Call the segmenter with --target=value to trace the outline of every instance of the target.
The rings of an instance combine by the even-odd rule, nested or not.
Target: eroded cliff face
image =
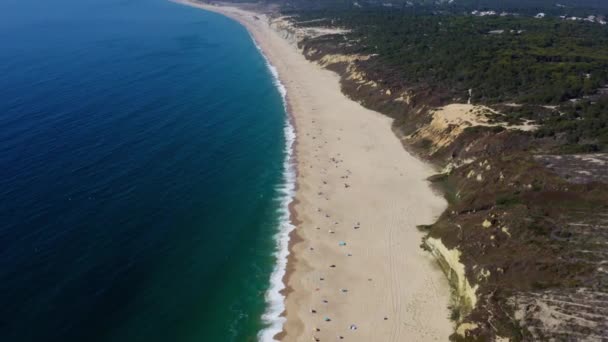
[[[276,18],[268,18],[269,26],[279,34],[283,38],[295,46],[305,37],[303,32],[294,27],[287,19],[286,17],[278,17]]]
[[[434,255],[454,289],[453,318],[457,326],[451,339],[458,341],[506,341],[535,340],[608,339],[605,319],[608,315],[608,271],[608,253],[600,247],[608,245],[608,187],[605,183],[608,162],[581,170],[569,168],[569,159],[545,154],[556,142],[551,139],[536,139],[533,134],[537,126],[532,122],[507,125],[501,112],[493,106],[469,103],[467,96],[459,98],[449,97],[439,88],[421,84],[406,84],[394,79],[389,80],[377,70],[373,55],[363,55],[343,36],[346,31],[324,28],[298,28],[291,18],[281,17],[270,20],[270,25],[302,52],[306,58],[340,74],[343,93],[367,107],[393,117],[394,131],[408,149],[435,164],[440,172],[430,180],[446,195],[450,206],[435,223],[423,228],[429,233],[423,245]],[[588,308],[582,311],[575,306],[578,301]]]
[[[478,105],[454,103],[441,107],[430,110],[427,114],[432,118],[428,124],[421,127],[407,137],[408,143],[415,145],[421,144],[424,141],[429,141],[427,153],[432,156],[440,150],[451,146],[464,132],[468,128],[480,127],[493,128],[499,128],[509,130],[534,131],[538,126],[532,124],[518,125],[508,125],[503,122],[490,122],[490,116],[501,116],[502,114],[484,105]]]
[[[460,314],[464,316],[470,312],[475,306],[477,302],[476,287],[471,286],[465,274],[465,265],[460,261],[461,253],[457,248],[448,249],[440,239],[430,237],[424,240],[424,244],[436,259],[452,285],[455,292],[455,298],[460,309]]]
[[[305,39],[313,39],[324,35],[343,34],[350,32],[347,30],[338,28],[316,27],[312,26],[302,27],[294,25],[289,16],[284,16],[277,15],[268,17],[268,25],[277,32],[280,36],[296,46]]]

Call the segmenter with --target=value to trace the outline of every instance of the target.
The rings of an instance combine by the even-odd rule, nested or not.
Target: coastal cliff
[[[561,142],[535,133],[542,125],[532,120],[511,120],[509,113],[517,104],[472,104],[470,94],[453,95],[444,89],[423,84],[407,84],[386,77],[387,70],[377,70],[373,54],[362,53],[345,36],[346,28],[312,27],[309,22],[302,26],[295,17],[274,17],[269,24],[302,52],[306,58],[339,74],[343,93],[363,105],[394,118],[393,130],[407,148],[437,166],[438,174],[430,179],[444,194],[450,205],[436,223],[420,228],[428,232],[422,246],[432,253],[444,271],[454,290],[452,317],[456,324],[453,341],[503,339],[516,341],[573,338],[605,338],[608,291],[604,266],[608,257],[602,248],[608,241],[605,229],[608,223],[608,186],[603,178],[608,160],[605,155],[571,155],[567,158],[555,153]]]

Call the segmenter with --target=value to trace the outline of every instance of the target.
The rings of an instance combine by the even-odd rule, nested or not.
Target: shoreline
[[[448,317],[450,294],[448,283],[432,256],[419,248],[423,234],[414,226],[430,223],[445,210],[446,204],[425,179],[432,174],[432,168],[406,151],[391,129],[390,118],[364,108],[342,94],[335,74],[307,61],[302,54],[270,28],[263,15],[233,7],[208,5],[188,0],[170,0],[177,3],[218,13],[237,21],[246,28],[271,69],[275,68],[287,94],[284,98],[288,122],[296,134],[286,163],[293,162],[295,181],[293,189],[295,195],[288,205],[292,228],[288,235],[287,262],[282,279],[283,287],[277,292],[284,297],[283,308],[273,323],[267,315],[277,311],[272,309],[272,280],[277,269],[273,271],[267,297],[268,306],[262,319],[270,325],[257,334],[260,340],[326,340],[342,337],[357,341],[380,340],[447,340],[453,329]],[[284,262],[280,258],[277,267]],[[352,163],[345,162],[350,157]]]
[[[286,197],[287,203],[286,207],[288,216],[280,220],[280,225],[288,225],[287,229],[279,229],[276,235],[279,248],[277,252],[277,261],[270,280],[270,286],[265,295],[267,307],[261,319],[268,325],[258,333],[258,340],[265,341],[282,340],[287,312],[285,305],[286,298],[290,291],[288,283],[292,270],[294,255],[291,247],[301,239],[295,229],[300,222],[297,218],[295,207],[298,203],[296,195],[298,189],[297,146],[296,121],[291,109],[287,90],[281,79],[278,71],[259,44],[251,29],[242,21],[221,11],[216,11],[212,8],[208,10],[221,14],[236,21],[246,28],[252,40],[267,64],[269,70],[273,76],[275,83],[281,94],[285,111],[287,117],[285,138],[287,143],[285,166],[285,177],[294,176],[293,182],[285,181],[284,186],[292,186],[290,194]],[[282,297],[279,313],[273,312],[270,297],[277,294]],[[277,282],[272,280],[276,274],[282,275]],[[293,135],[290,141],[289,132]],[[285,233],[284,239],[279,237]],[[286,246],[281,247],[286,242]],[[286,208],[282,206],[281,210]]]

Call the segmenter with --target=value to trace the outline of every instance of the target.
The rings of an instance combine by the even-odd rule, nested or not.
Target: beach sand
[[[422,235],[415,226],[432,223],[446,207],[444,199],[433,191],[425,179],[433,173],[432,168],[406,151],[391,129],[391,119],[348,99],[341,93],[338,76],[309,61],[292,45],[269,27],[265,16],[235,8],[204,5],[183,0],[182,3],[221,13],[238,21],[247,28],[272,64],[277,68],[280,78],[287,90],[289,109],[296,126],[297,188],[294,217],[297,227],[292,234],[286,282],[287,290],[284,331],[276,337],[284,341],[339,340],[341,335],[345,341],[446,341],[452,330],[448,309],[450,292],[447,281],[431,255],[420,248]]]

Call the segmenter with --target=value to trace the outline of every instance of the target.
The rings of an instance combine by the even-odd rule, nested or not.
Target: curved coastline
[[[448,309],[450,292],[448,284],[433,258],[419,247],[422,233],[416,230],[415,225],[430,223],[446,209],[445,200],[433,191],[425,179],[434,172],[431,167],[408,153],[391,130],[391,119],[365,108],[341,94],[337,75],[307,61],[302,54],[269,27],[266,15],[233,7],[209,5],[189,0],[170,0],[178,3],[218,13],[237,21],[246,28],[267,62],[284,97],[288,120],[298,137],[292,143],[290,159],[295,168],[285,174],[294,176],[290,196],[284,196],[280,213],[284,223],[277,234],[277,262],[266,297],[268,306],[262,318],[267,325],[258,335],[260,341],[285,340],[324,339],[347,335],[350,341],[387,340],[447,340],[452,331]],[[330,273],[326,266],[338,260],[341,271]],[[351,249],[364,258],[346,258],[342,251]],[[338,247],[338,237],[347,241],[349,247]],[[331,227],[329,236],[321,232]],[[344,297],[346,292],[353,293],[353,297]],[[318,301],[331,305],[317,306]],[[359,228],[359,222],[365,229],[352,231]],[[355,332],[348,327],[358,326]],[[347,246],[340,240],[339,246]]]
[[[279,75],[277,68],[273,65],[255,37],[254,32],[245,22],[238,17],[213,6],[197,3],[187,0],[169,0],[176,3],[201,9],[220,14],[237,22],[246,28],[254,44],[265,61],[267,67],[273,78],[273,81],[281,96],[285,112],[287,117],[284,128],[285,148],[285,159],[283,163],[283,179],[278,191],[282,195],[276,200],[280,201],[279,210],[279,226],[274,238],[276,242],[276,249],[274,253],[276,260],[275,266],[270,277],[269,287],[265,294],[266,308],[261,318],[265,326],[257,335],[259,341],[274,341],[282,334],[286,313],[285,303],[287,278],[289,276],[288,267],[290,257],[291,245],[290,241],[294,239],[296,225],[295,212],[293,207],[297,201],[295,198],[297,187],[296,148],[297,141],[296,137],[295,120],[290,110],[287,90]]]
[[[267,326],[258,333],[258,340],[263,341],[272,341],[276,335],[282,331],[285,318],[281,316],[285,310],[285,296],[282,292],[285,288],[284,278],[287,272],[288,259],[290,252],[290,239],[291,233],[295,228],[291,216],[291,205],[295,198],[297,173],[295,159],[295,151],[296,133],[293,123],[293,119],[289,113],[289,108],[287,98],[287,90],[281,81],[277,70],[271,63],[252,35],[253,41],[265,60],[268,68],[272,75],[276,86],[280,92],[287,117],[284,129],[285,141],[285,153],[283,181],[279,191],[281,193],[279,213],[279,228],[275,238],[277,245],[275,253],[276,263],[270,279],[270,286],[265,295],[267,307],[262,319]]]

